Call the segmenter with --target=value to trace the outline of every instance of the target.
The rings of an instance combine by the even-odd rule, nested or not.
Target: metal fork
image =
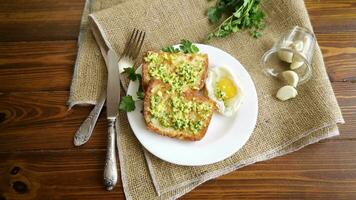
[[[129,40],[126,45],[125,49],[122,54],[118,63],[120,73],[123,73],[125,68],[129,67],[133,67],[136,66],[137,62],[137,58],[139,54],[143,44],[146,34],[144,31],[141,31],[137,29],[134,29],[131,35]],[[128,76],[124,76],[120,79],[123,87],[126,93],[129,80],[127,77]]]
[[[128,67],[132,67],[136,65],[136,61],[143,44],[146,34],[145,32],[137,29],[134,29],[128,41],[125,46],[123,53],[122,53],[118,62],[119,70],[121,74],[124,70],[124,69]],[[74,146],[80,146],[86,143],[89,139],[92,133],[98,118],[100,114],[106,99],[106,90],[103,90],[96,105],[81,125],[77,131],[74,136]],[[129,81],[126,76],[121,76],[120,81],[121,79],[121,84],[126,93]],[[105,41],[96,41],[101,48],[101,49],[105,49],[106,43]],[[94,29],[100,30],[96,27],[92,27],[92,31]],[[93,26],[96,26],[95,22],[92,22]]]

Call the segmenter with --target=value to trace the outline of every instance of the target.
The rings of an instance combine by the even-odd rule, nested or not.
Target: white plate
[[[250,76],[243,66],[233,57],[229,54],[217,48],[208,45],[196,44],[202,53],[207,53],[209,60],[209,67],[217,67],[224,66],[229,68],[229,69],[239,81],[245,95],[244,100],[237,114],[231,117],[226,117],[214,112],[214,114],[206,134],[202,140],[194,142],[188,141],[183,141],[162,136],[152,132],[147,129],[141,111],[143,106],[142,101],[136,102],[136,110],[128,113],[128,119],[134,133],[142,145],[150,152],[159,158],[168,162],[180,165],[191,166],[197,166],[211,164],[228,158],[241,148],[247,141],[252,133],[256,124],[258,112],[258,102],[256,90],[253,82]],[[129,83],[128,94],[136,97],[136,93],[139,85],[137,81]],[[140,67],[137,71],[141,71]]]

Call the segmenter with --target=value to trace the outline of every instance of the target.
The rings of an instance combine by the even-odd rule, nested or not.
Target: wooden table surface
[[[81,15],[85,0],[0,0],[0,200],[25,199],[121,199],[125,197],[120,184],[113,192],[106,192],[102,184],[102,177],[106,143],[106,128],[105,114],[101,115],[91,139],[85,146],[77,148],[72,145],[73,134],[91,110],[87,107],[77,107],[69,111],[66,105],[77,49],[76,45]],[[356,199],[356,0],[307,0],[306,4],[320,45],[322,49],[328,73],[347,124],[340,126],[341,135],[310,146],[291,154],[249,166],[205,183],[183,197],[183,199],[238,199],[242,198],[261,199]]]

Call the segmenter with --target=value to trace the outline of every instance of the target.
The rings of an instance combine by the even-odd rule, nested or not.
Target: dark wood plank
[[[340,131],[341,135],[333,139],[340,140],[352,140],[356,141],[356,107],[356,85],[355,83],[339,82],[337,83],[333,83],[332,85],[339,104],[341,108],[342,113],[346,123],[342,125],[339,126]]]
[[[29,1],[17,0],[2,0],[0,4],[0,41],[9,41],[64,40],[75,40],[78,35],[81,14],[84,4],[84,0],[79,0],[75,1],[69,0],[56,1],[50,0],[33,0]],[[306,5],[308,9],[315,31],[319,33],[334,32],[342,32],[355,31],[356,23],[356,10],[355,1],[349,0],[326,0],[320,1],[310,0],[306,0]]]
[[[246,167],[206,183],[186,195],[183,199],[240,199],[244,198],[269,199],[352,199],[356,198],[356,160],[354,156],[356,152],[353,141],[329,141],[322,144],[311,145],[297,152],[281,157]],[[0,163],[0,174],[4,177],[0,179],[0,194],[7,199],[97,199],[105,197],[105,199],[119,199],[124,198],[120,184],[113,192],[106,192],[102,185],[102,173],[105,150],[67,150],[0,153],[0,160],[5,161]],[[24,190],[18,186],[21,182],[25,184],[28,190]]]
[[[0,153],[0,172],[1,176],[0,181],[0,196],[8,200],[19,199],[31,199],[35,200],[40,199],[94,199],[105,196],[105,199],[123,199],[124,195],[122,189],[121,183],[119,181],[115,191],[107,192],[103,186],[102,182],[102,178],[105,156],[105,150],[83,150],[79,151],[72,149],[72,150],[47,152],[39,151],[24,153]]]
[[[57,90],[64,91],[69,89],[72,76],[74,63],[76,58],[77,45],[75,40],[70,41],[55,41],[51,42],[47,41],[33,42],[6,42],[0,43],[0,92],[39,91]],[[356,81],[356,34],[352,33],[344,32],[342,33],[337,33],[317,34],[318,42],[320,43],[324,56],[326,66],[331,80],[334,81]]]
[[[76,55],[77,48],[76,41],[72,41],[38,42],[22,42],[0,43],[0,92],[29,91],[54,90],[69,90],[70,82],[72,77]]]
[[[23,150],[46,149],[61,149],[73,147],[73,135],[84,119],[89,115],[90,107],[78,107],[69,111],[66,103],[69,93],[67,92],[38,92],[36,93],[13,93],[0,95],[0,116],[1,120],[0,125],[0,150]],[[105,148],[106,144],[106,132],[107,124],[104,111],[101,118],[99,119],[90,141],[84,148]]]
[[[312,145],[291,154],[273,159],[265,162],[255,164],[238,170],[234,172],[211,181],[199,187],[186,195],[183,199],[283,199],[356,199],[356,159],[354,159],[356,152],[353,141],[329,141],[325,143]]]
[[[68,92],[48,92],[22,93],[10,93],[0,95],[0,150],[5,151],[12,151],[60,149],[72,148],[73,135],[82,122],[87,116],[90,110],[88,107],[77,107],[67,112],[66,100],[68,96]],[[351,83],[335,82],[333,86],[347,123],[340,126],[342,135],[336,138],[339,140],[352,140],[356,139],[356,102],[356,84]],[[102,113],[92,137],[90,141],[80,149],[106,149],[106,130],[107,126],[105,117],[105,113]]]
[[[316,35],[318,42],[321,47],[323,54],[324,59],[328,74],[331,81],[356,81],[356,32],[341,32],[339,33],[317,33]]]
[[[352,0],[325,0],[321,1],[311,0],[304,0],[311,19],[312,24],[316,33],[324,33],[347,32],[354,32],[356,28],[356,1]]]
[[[79,31],[81,14],[83,9],[85,0],[62,0],[58,1],[48,0],[2,0],[0,3],[0,41],[31,41],[62,40],[72,40],[77,38]]]

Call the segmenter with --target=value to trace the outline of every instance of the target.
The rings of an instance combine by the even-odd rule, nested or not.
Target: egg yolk
[[[227,100],[232,98],[237,95],[237,89],[234,84],[234,82],[230,79],[226,77],[224,77],[217,81],[216,86],[216,90],[220,91],[224,94],[222,98],[224,99],[222,100]]]

